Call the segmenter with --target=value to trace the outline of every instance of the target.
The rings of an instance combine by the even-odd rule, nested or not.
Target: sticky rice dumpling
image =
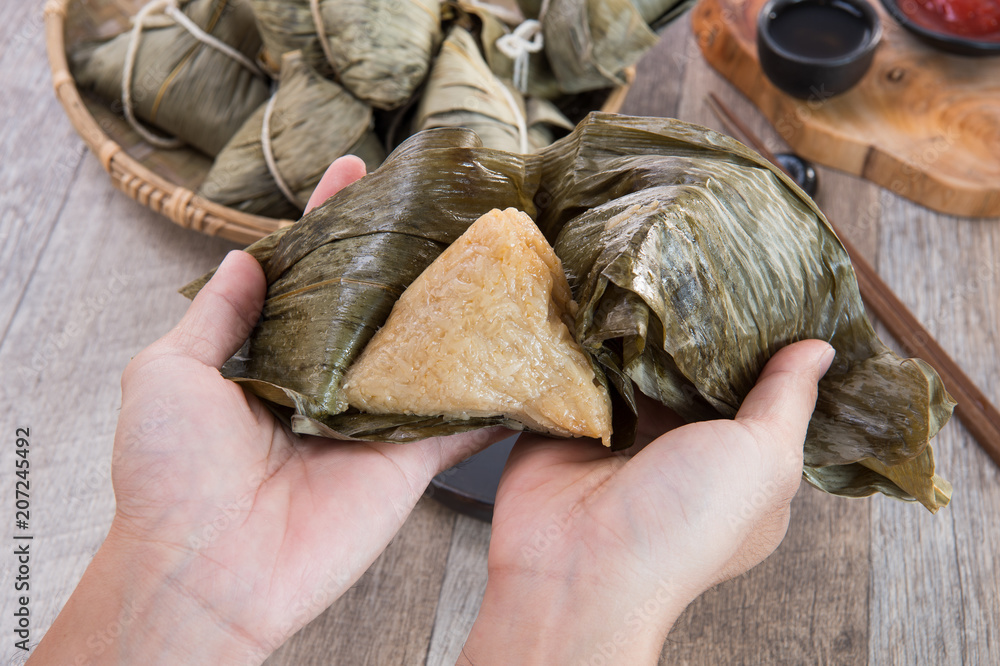
[[[199,190],[199,194],[219,203],[250,213],[280,218],[298,217],[326,169],[333,160],[348,153],[361,157],[372,171],[385,157],[381,144],[370,128],[372,113],[369,106],[353,97],[336,84],[319,76],[305,60],[299,50],[284,55],[280,84],[273,101],[264,104],[245,123],[220,153]],[[268,145],[263,145],[266,120]],[[270,151],[271,165],[267,161],[266,151]]]
[[[360,99],[382,109],[395,109],[410,98],[427,74],[431,59],[441,40],[441,0],[252,0],[266,48],[264,62],[278,63],[285,52],[305,48],[308,42],[317,39],[337,81]]]
[[[257,22],[263,44],[261,59],[266,66],[276,74],[280,71],[283,55],[291,51],[302,50],[312,41],[317,39],[317,32],[309,0],[249,0]]]
[[[632,0],[552,0],[542,3],[531,0],[520,0],[522,11],[527,17],[539,19],[544,39],[544,65],[540,64],[538,56],[532,59],[537,78],[546,79],[549,70],[562,94],[577,93],[626,84],[625,71],[639,60],[642,55],[656,43],[657,38]],[[491,60],[502,60],[501,55],[491,54]],[[498,62],[496,66],[505,72],[508,67]],[[643,13],[652,14],[652,10],[643,8]]]
[[[572,125],[550,102],[535,98],[527,105],[522,94],[496,77],[481,55],[473,35],[460,26],[455,26],[450,31],[435,62],[415,116],[414,125],[417,130],[442,127],[466,127],[478,133],[485,147],[521,153],[533,152],[552,142],[552,128],[572,129]]]
[[[511,208],[504,211],[494,210],[480,218],[409,286],[394,306],[391,315],[344,377],[344,397],[351,407],[371,413],[441,416],[455,418],[505,416],[536,430],[564,436],[598,437],[608,446],[611,433],[611,407],[607,392],[597,379],[590,360],[569,333],[576,309],[559,259],[528,215]]]
[[[493,71],[505,81],[514,81],[517,68],[525,68],[516,84],[522,92],[547,99],[626,84],[626,71],[658,40],[652,28],[664,25],[682,13],[694,0],[537,0],[517,0],[523,18],[539,21],[542,49],[524,53],[522,48],[509,47],[523,42],[510,34],[515,31],[505,11],[492,5],[472,0],[457,0],[461,10],[478,18],[481,24],[480,37],[486,59]],[[505,47],[500,42],[511,40]],[[525,60],[516,66],[516,59]]]
[[[262,74],[229,55],[200,41],[168,16],[156,15],[148,18],[139,36],[130,85],[131,107],[139,120],[160,129],[151,131],[168,139],[175,138],[214,157],[248,118],[269,97],[269,81]],[[105,42],[83,44],[69,55],[71,68],[78,85],[115,104],[122,104],[123,79],[132,31],[127,31]],[[232,0],[191,0],[180,10],[200,29],[239,52],[251,66],[261,44],[249,5]]]
[[[488,208],[516,208],[530,215],[561,261],[575,302],[574,333],[612,403],[612,449],[629,447],[635,432],[638,389],[691,421],[733,417],[770,357],[786,345],[807,338],[829,340],[838,355],[822,382],[804,446],[804,478],[826,492],[855,497],[877,493],[919,502],[933,512],[948,503],[952,488],[936,472],[931,440],[948,420],[954,405],[935,370],[921,360],[900,358],[879,340],[865,313],[849,257],[815,203],[775,167],[734,140],[704,128],[669,119],[592,114],[568,136],[529,156],[483,148],[470,131],[452,128],[423,131],[404,142],[378,170],[349,187],[291,227],[253,247],[270,284],[260,324],[223,372],[269,401],[295,409],[289,421],[296,432],[381,441],[409,441],[497,424],[518,425],[506,415],[459,418],[404,413],[374,414],[348,405],[341,383],[406,288]]]

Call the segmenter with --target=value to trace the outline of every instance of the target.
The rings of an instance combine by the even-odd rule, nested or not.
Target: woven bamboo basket
[[[130,18],[147,0],[47,0],[44,10],[47,49],[55,92],[74,127],[108,173],[114,186],[138,202],[185,228],[247,244],[294,222],[248,214],[213,202],[194,193],[211,166],[211,159],[196,150],[185,148],[166,150],[153,147],[143,141],[113,108],[79,91],[69,69],[66,49],[84,41],[107,38],[128,28]],[[635,71],[629,70],[627,84],[612,90],[600,106],[601,110],[614,113],[620,111]]]

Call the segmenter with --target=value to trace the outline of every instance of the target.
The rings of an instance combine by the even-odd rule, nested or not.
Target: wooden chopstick
[[[860,293],[865,303],[902,346],[907,354],[922,358],[938,371],[946,388],[958,403],[955,412],[980,445],[996,463],[1000,466],[1000,414],[976,385],[944,350],[880,277],[875,270],[846,238],[838,232],[838,236],[850,257],[856,273]],[[710,106],[732,135],[734,128],[764,157],[786,174],[792,176],[777,160],[775,156],[722,102],[714,93],[709,93]],[[828,220],[837,232],[833,220]]]

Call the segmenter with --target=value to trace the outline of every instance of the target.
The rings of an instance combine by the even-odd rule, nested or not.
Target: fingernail
[[[828,349],[824,352],[820,358],[818,365],[820,369],[820,377],[824,376],[829,369],[836,355],[836,351],[832,346],[828,345]]]
[[[231,263],[236,260],[236,256],[241,250],[230,250],[226,255],[216,270],[216,274],[217,273],[224,270],[227,264]]]

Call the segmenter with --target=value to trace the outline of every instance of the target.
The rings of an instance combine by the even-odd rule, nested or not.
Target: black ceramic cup
[[[760,11],[757,22],[757,43],[760,64],[768,79],[781,90],[795,97],[821,101],[844,92],[859,82],[869,68],[882,33],[881,23],[875,10],[864,0],[769,0]]]

